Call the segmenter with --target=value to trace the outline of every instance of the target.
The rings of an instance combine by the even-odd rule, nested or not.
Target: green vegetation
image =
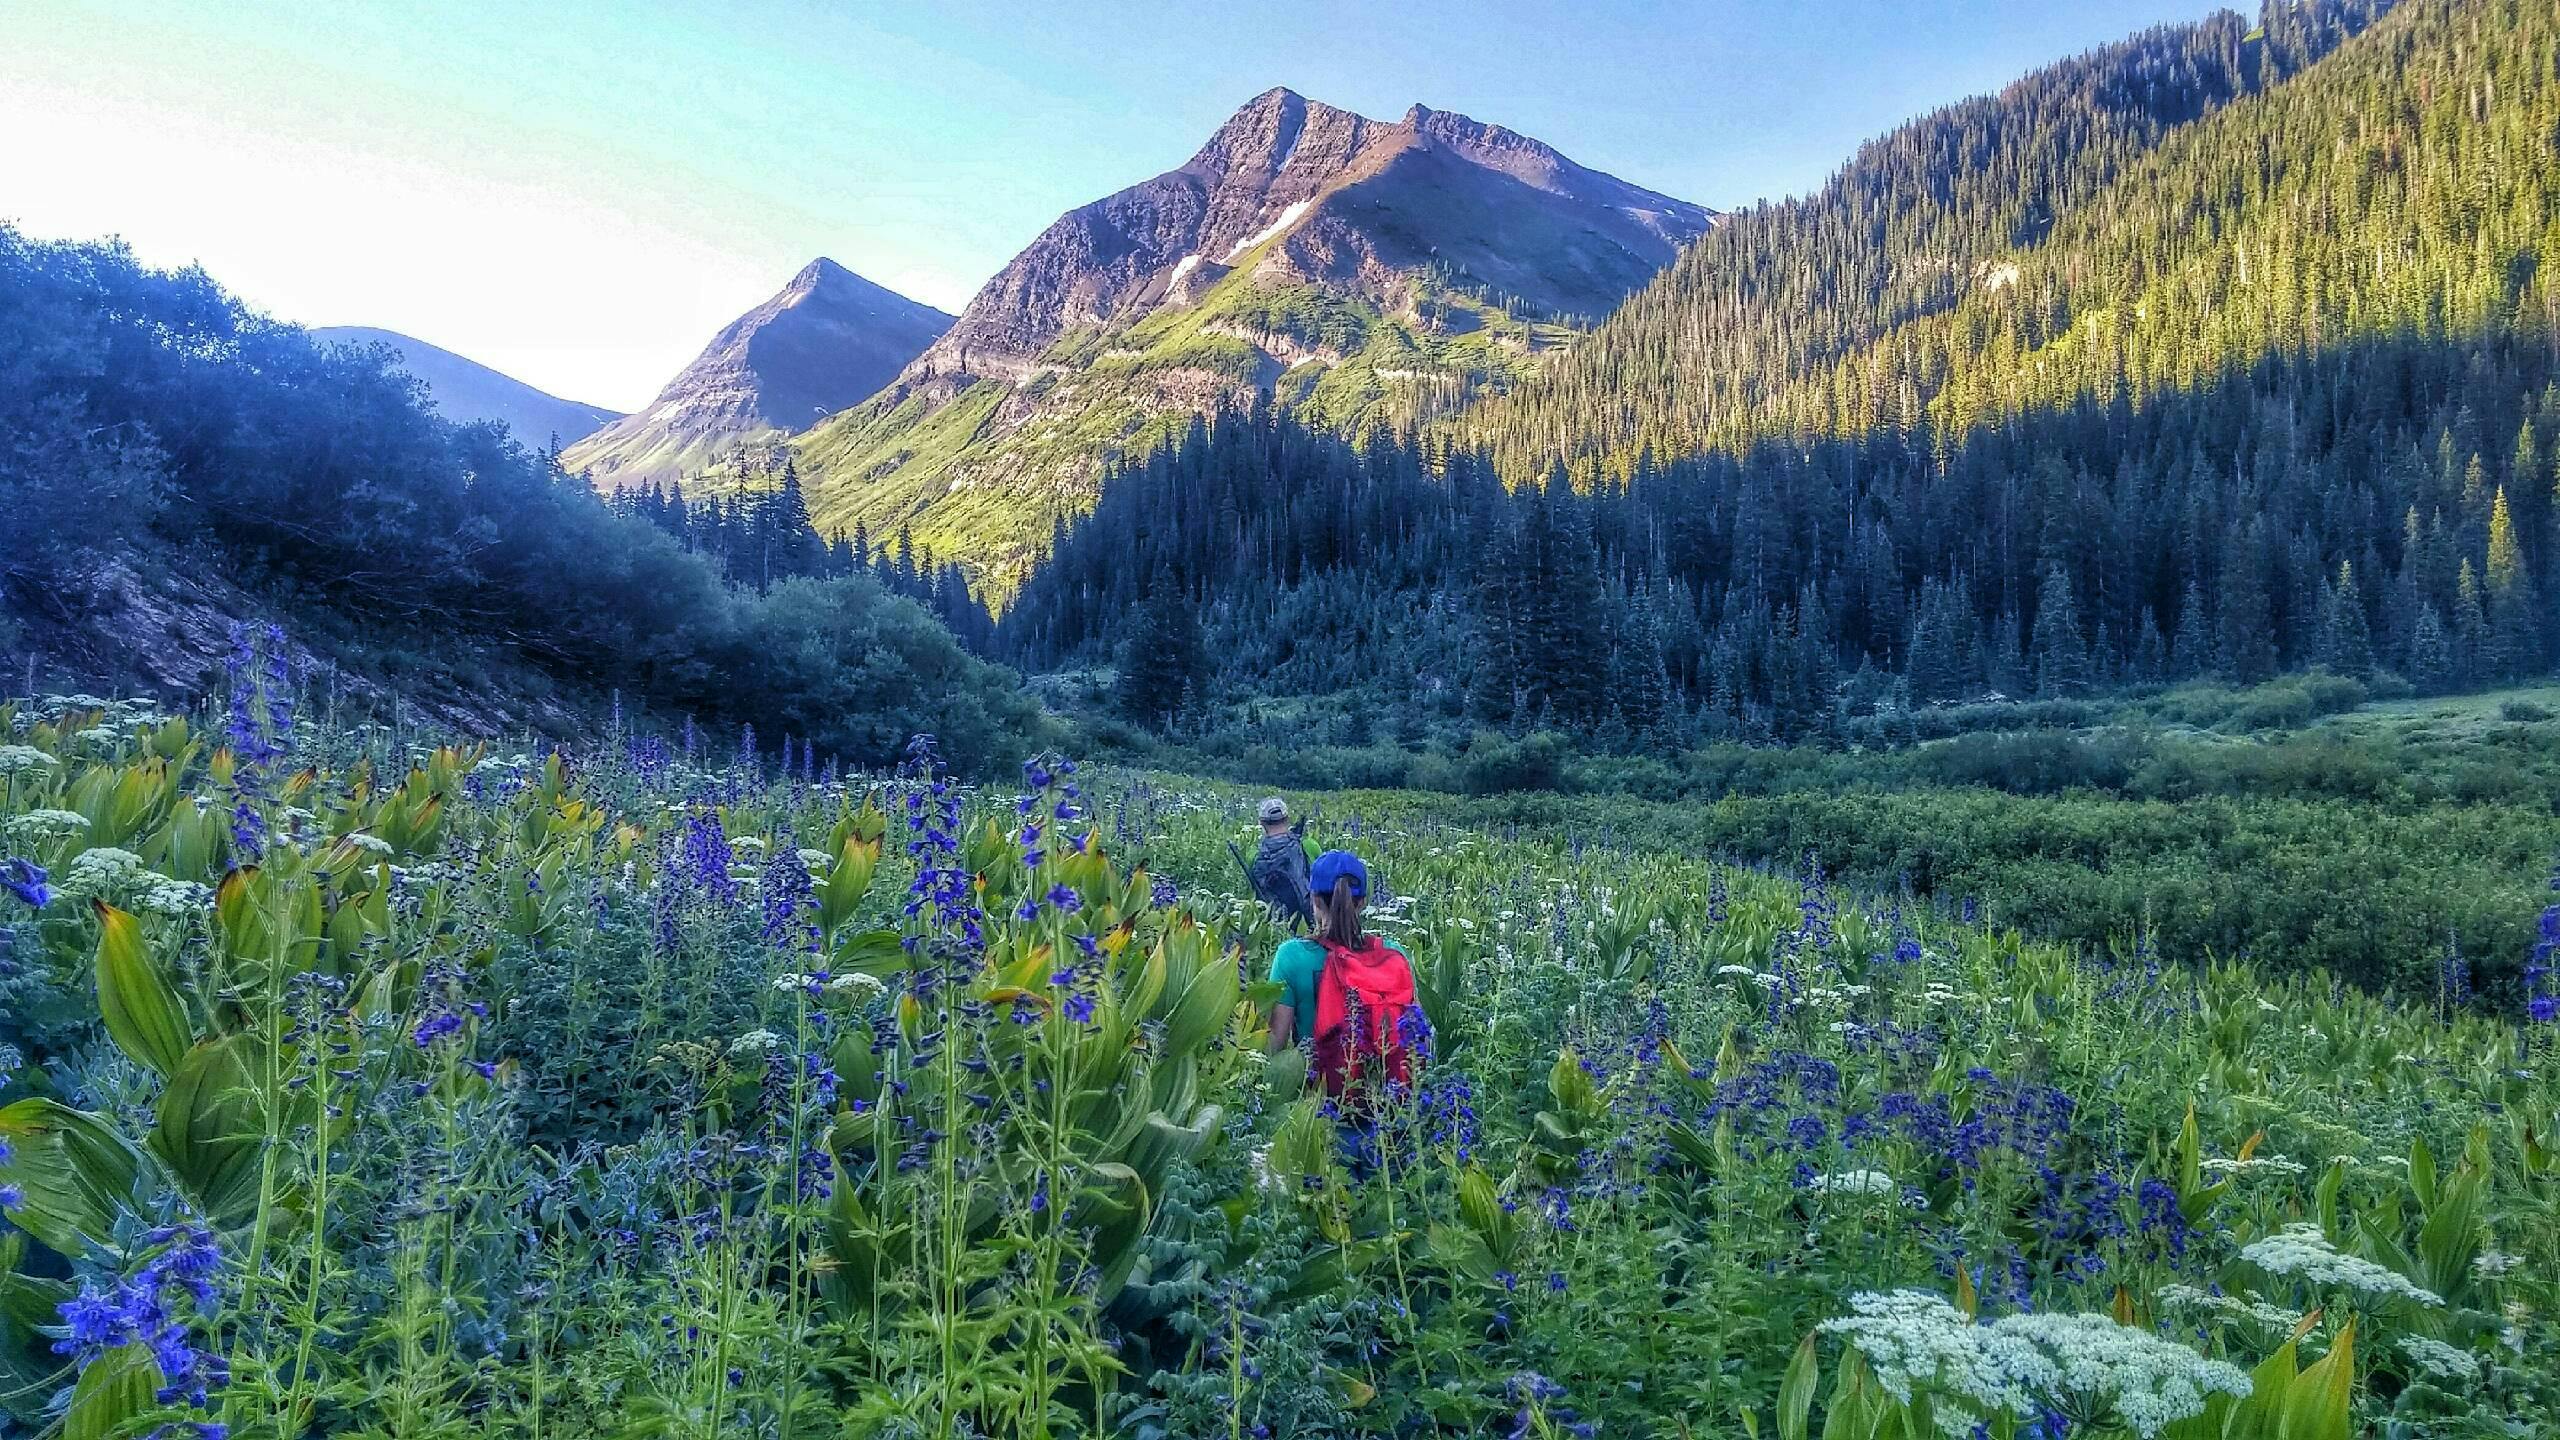
[[[2560,723],[2504,716],[2560,700],[2551,690],[2370,705],[2300,727],[2312,683],[2295,679],[2237,692],[2198,686],[2115,706],[1983,706],[1935,717],[1971,726],[1938,739],[1858,751],[1716,745],[1668,753],[1609,757],[1545,731],[1514,738],[1487,731],[1397,743],[1342,743],[1367,717],[1272,708],[1259,722],[1237,715],[1175,746],[1120,732],[1119,744],[1152,764],[1304,788],[1423,789],[1476,798],[1432,803],[1463,824],[1564,826],[1645,846],[1787,866],[1808,855],[1852,882],[2094,949],[2148,934],[2167,954],[2248,957],[2275,968],[2315,967],[2419,999],[2437,994],[2448,954],[2464,957],[2481,986],[2512,993],[2529,943],[2524,908],[2560,842]]]
[[[1033,740],[1040,723],[1008,675],[967,655],[933,616],[864,575],[810,576],[756,590],[729,588],[719,564],[639,517],[618,513],[545,457],[516,448],[495,425],[451,426],[422,409],[417,385],[375,352],[316,346],[302,330],[252,314],[200,272],[152,272],[119,247],[36,243],[0,227],[0,348],[16,358],[0,377],[0,505],[13,542],[0,550],[0,646],[15,654],[68,653],[94,677],[174,672],[191,684],[221,663],[224,638],[241,612],[284,619],[353,679],[469,712],[516,697],[473,694],[475,678],[496,678],[561,724],[619,690],[635,704],[795,737],[851,763],[885,763],[919,729],[948,733],[960,764],[998,764]],[[123,576],[177,617],[138,633],[102,633],[88,613],[100,575]],[[155,649],[191,629],[201,649],[172,655]]]
[[[76,1437],[219,1425],[238,1435],[1301,1437],[1596,1433],[1910,1436],[1980,1420],[1995,1434],[2226,1440],[2546,1434],[2560,1403],[2560,1173],[2551,1027],[2460,989],[2407,1008],[2332,983],[2127,944],[2078,954],[1927,910],[1701,860],[1689,842],[1562,810],[1500,816],[1423,795],[1299,795],[1320,837],[1370,858],[1373,922],[1414,956],[1431,1060],[1367,1125],[1341,1126],[1302,1091],[1303,1059],[1264,1053],[1256,975],[1277,936],[1228,863],[1246,791],[1034,763],[1019,802],[930,772],[815,782],[609,730],[551,754],[500,755],[315,724],[254,652],[235,673],[230,714],[189,720],[74,698],[0,705],[0,1058],[0,1414]]]
[[[1248,252],[1191,304],[1165,306],[1127,327],[1071,330],[1042,356],[1043,371],[1017,386],[993,380],[975,381],[955,397],[892,393],[831,419],[795,443],[798,462],[811,476],[814,515],[822,533],[862,525],[879,534],[904,525],[939,557],[971,563],[1000,596],[1019,585],[1043,557],[1056,522],[1088,512],[1100,477],[1116,464],[1140,462],[1208,410],[1266,404],[1327,432],[1354,436],[1444,413],[1484,387],[1514,384],[1577,332],[1558,324],[1525,321],[1496,305],[1418,277],[1393,313],[1371,298],[1256,273],[1277,237]]]

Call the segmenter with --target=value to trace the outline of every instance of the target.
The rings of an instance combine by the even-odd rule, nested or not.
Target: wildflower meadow
[[[1264,1046],[1274,928],[1228,857],[1252,797],[1218,784],[1033,758],[1012,785],[963,784],[920,736],[895,773],[843,773],[794,743],[609,723],[576,745],[466,745],[328,714],[244,631],[229,693],[207,714],[67,695],[0,705],[0,1433],[102,1437],[1768,1437],[2494,1437],[2560,1435],[2560,1104],[2550,971],[2560,893],[2518,994],[2385,999],[2316,974],[2156,953],[2141,934],[2074,951],[1970,922],[1964,910],[1842,891],[1814,855],[1776,872],[1588,833],[1452,825],[1422,795],[1311,796],[1319,836],[1370,861],[1376,925],[1414,957],[1428,1063],[1374,1113],[1342,1116],[1306,1093],[1303,1057]]]

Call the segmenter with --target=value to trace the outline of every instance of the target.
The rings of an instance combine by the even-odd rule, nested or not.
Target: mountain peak
[[[1223,123],[1184,169],[1189,172],[1219,178],[1233,171],[1276,173],[1287,165],[1303,143],[1311,140],[1327,151],[1355,149],[1375,123],[1354,113],[1311,100],[1285,87],[1273,87],[1247,101]]]
[[[319,327],[309,331],[314,340],[329,344],[384,345],[397,353],[400,368],[427,386],[429,397],[443,417],[461,422],[492,421],[505,425],[521,445],[538,449],[554,438],[572,444],[622,416],[617,412],[560,398],[456,353],[397,332],[366,327]]]
[[[821,256],[812,260],[794,275],[789,288],[797,288],[847,279],[860,279],[853,272],[828,257]]]
[[[823,255],[804,265],[778,293],[734,321],[641,412],[605,427],[563,454],[571,470],[590,470],[607,486],[654,484],[698,473],[745,445],[800,429],[868,397],[950,326],[952,317],[880,286]]]
[[[1272,276],[1360,291],[1383,306],[1401,305],[1412,275],[1453,268],[1551,314],[1597,315],[1647,279],[1711,223],[1710,211],[1579,166],[1543,143],[1460,114],[1413,104],[1398,122],[1381,122],[1275,86],[1247,100],[1183,166],[1068,212],[981,289],[954,326],[908,368],[906,382],[1024,381],[1044,367],[1043,353],[1063,333],[1128,325],[1160,305],[1187,305],[1239,265],[1250,263]]]

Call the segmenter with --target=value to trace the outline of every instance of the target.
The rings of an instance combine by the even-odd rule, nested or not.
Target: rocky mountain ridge
[[[696,474],[750,447],[777,441],[873,394],[952,323],[952,316],[886,289],[823,257],[802,268],[780,292],[731,323],[641,411],[605,427],[564,452],[563,463],[609,489],[671,482]]]

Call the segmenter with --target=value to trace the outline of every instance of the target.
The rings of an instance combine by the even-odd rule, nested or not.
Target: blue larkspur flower
[[[0,887],[4,887],[29,907],[41,909],[49,904],[54,894],[46,870],[27,859],[13,858],[0,865]]]

